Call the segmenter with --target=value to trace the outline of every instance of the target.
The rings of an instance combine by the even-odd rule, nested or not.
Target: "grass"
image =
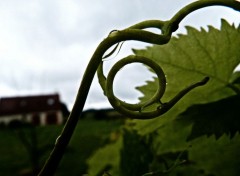
[[[111,133],[117,129],[122,123],[122,121],[91,120],[83,119],[85,120],[80,120],[78,124],[72,139],[69,145],[62,161],[56,174],[57,176],[72,175],[83,175],[85,172],[86,174],[87,166],[85,162],[88,157],[97,149],[107,143],[110,139]],[[18,175],[27,171],[31,168],[31,164],[29,156],[29,152],[20,139],[18,135],[19,133],[24,134],[26,139],[30,141],[30,137],[32,132],[30,128],[20,129],[8,129],[0,129],[0,175],[10,176],[11,175]],[[62,129],[62,126],[52,125],[42,127],[35,127],[38,143],[37,148],[40,153],[40,165],[42,165],[50,152],[54,144],[55,140],[59,134]]]

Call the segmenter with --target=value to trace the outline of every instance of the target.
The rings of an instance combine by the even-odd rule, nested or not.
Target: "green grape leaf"
[[[184,112],[180,114],[179,119],[189,122],[193,122],[193,124],[191,132],[189,136],[188,135],[188,140],[191,140],[201,136],[204,135],[210,136],[214,134],[217,139],[220,137],[224,134],[230,135],[231,139],[237,132],[240,132],[240,113],[239,109],[240,101],[240,95],[235,95],[237,96],[232,96],[218,101],[205,104],[194,105],[190,107]]]
[[[89,176],[102,175],[106,172],[110,173],[112,175],[118,175],[119,173],[120,155],[120,150],[122,146],[122,138],[120,138],[114,143],[112,143],[105,146],[96,151],[93,156],[89,158],[87,162],[88,166],[88,174]]]
[[[239,159],[234,159],[233,153],[239,154],[239,142],[240,136],[236,134],[239,129],[239,112],[236,111],[239,104],[239,71],[234,71],[240,62],[240,29],[222,20],[222,25],[220,30],[213,28],[210,25],[208,31],[202,29],[199,31],[191,27],[187,27],[187,35],[179,35],[171,40],[168,44],[159,46],[153,46],[143,50],[134,50],[135,54],[151,58],[161,65],[167,77],[167,89],[162,101],[167,102],[181,90],[187,86],[201,79],[206,76],[210,76],[210,82],[206,85],[192,91],[181,100],[169,111],[161,117],[146,121],[134,120],[136,130],[142,135],[154,135],[152,145],[155,150],[158,157],[162,157],[168,153],[175,153],[183,151],[187,151],[187,155],[188,163],[183,167],[179,167],[174,170],[172,174],[190,175],[185,170],[190,170],[201,175],[229,175],[227,174],[234,175],[240,171],[237,168],[239,164]],[[146,85],[137,88],[145,95],[139,99],[145,101],[151,97],[156,90],[157,83],[156,79],[153,81],[148,81]],[[202,115],[196,117],[195,110],[202,111]],[[213,137],[201,136],[214,134],[219,139],[217,140]],[[223,134],[228,134],[232,137],[235,133],[235,135],[232,139]],[[217,114],[216,107],[220,111]]]
[[[123,131],[123,146],[121,150],[121,160],[120,165],[121,175],[127,176],[138,175],[142,175],[147,172],[148,172],[149,162],[152,160],[152,156],[150,146],[149,146],[144,138],[136,133],[136,131],[125,128]]]
[[[222,20],[221,30],[209,26],[208,31],[201,29],[200,31],[191,27],[187,27],[187,35],[180,35],[172,38],[168,44],[159,46],[155,45],[142,50],[134,50],[135,54],[151,58],[159,64],[163,69],[167,78],[167,88],[162,100],[162,102],[167,102],[183,89],[191,84],[201,80],[206,76],[210,77],[210,81],[204,86],[195,89],[186,95],[170,110],[165,114],[160,117],[149,120],[128,120],[132,130],[137,130],[137,133],[127,133],[129,138],[122,138],[117,143],[108,145],[98,151],[88,160],[89,168],[89,175],[96,175],[105,171],[108,165],[112,168],[109,173],[112,175],[119,175],[119,169],[126,168],[128,162],[134,162],[127,157],[139,158],[146,157],[141,163],[145,163],[145,160],[152,160],[147,157],[152,154],[153,160],[151,164],[154,170],[149,171],[163,171],[166,164],[165,161],[171,166],[179,155],[178,154],[184,152],[184,157],[178,160],[186,159],[187,163],[175,168],[170,175],[217,175],[221,176],[226,175],[237,175],[239,172],[239,145],[240,135],[236,134],[239,129],[239,113],[236,109],[239,102],[239,94],[240,88],[238,71],[234,71],[240,62],[240,29]],[[146,85],[136,88],[145,95],[139,99],[142,101],[146,101],[155,93],[157,84],[156,78],[151,81],[147,81]],[[128,154],[129,150],[134,152],[134,146],[139,146],[142,139],[151,138],[150,144],[144,142],[144,145],[150,145],[151,153],[146,155],[149,146],[141,148],[146,149],[146,153],[136,149],[136,153],[140,153],[138,157],[134,153]],[[210,135],[212,134],[219,138],[216,140],[213,136],[209,137],[202,135]],[[195,110],[202,111],[196,117]],[[214,110],[218,107],[220,110],[219,114]],[[225,134],[230,134],[231,139]],[[139,163],[131,163],[131,165],[135,165]],[[233,111],[238,112],[233,115]],[[231,114],[231,118],[226,116]],[[149,109],[154,108],[149,106]]]
[[[197,88],[186,95],[169,111],[161,117],[146,121],[135,120],[136,125],[135,127],[140,133],[145,134],[152,132],[174,119],[178,114],[183,112],[190,106],[194,104],[207,103],[238,94],[240,90],[236,83],[232,81],[235,68],[240,64],[240,28],[237,28],[233,25],[228,24],[225,20],[221,20],[222,25],[220,30],[209,25],[207,32],[205,29],[197,30],[191,27],[187,27],[187,35],[178,35],[178,37],[173,37],[167,45],[156,45],[140,50],[133,50],[135,54],[151,58],[159,64],[165,72],[167,80],[167,86],[166,91],[161,102],[167,102],[173,98],[176,94],[189,85],[201,80],[206,76],[210,77],[210,81],[204,86]],[[153,81],[148,81],[146,85],[136,88],[145,95],[139,99],[142,101],[148,99],[155,92],[157,84],[156,79]]]
[[[189,160],[192,161],[192,165],[199,168],[199,170],[203,170],[206,175],[224,176],[228,175],[231,176],[235,176],[239,175],[240,171],[240,159],[239,161],[240,155],[240,135],[238,134],[231,139],[226,135],[221,136],[217,141],[214,137],[215,136],[209,137],[204,136],[202,137],[192,141],[192,146],[189,150]]]

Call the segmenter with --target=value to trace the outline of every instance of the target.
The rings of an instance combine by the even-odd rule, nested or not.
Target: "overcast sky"
[[[183,6],[194,1],[190,0],[183,0],[179,1],[173,0],[123,0],[119,1],[107,0],[23,0],[0,0],[0,7],[0,97],[21,95],[55,93],[59,93],[62,101],[71,107],[75,99],[76,94],[85,69],[96,47],[108,34],[112,29],[122,29],[138,22],[149,19],[156,19],[165,20],[169,19]],[[185,33],[184,25],[189,25],[199,28],[199,26],[205,27],[210,24],[219,28],[221,18],[225,18],[229,22],[238,25],[240,21],[240,14],[230,9],[222,7],[211,7],[195,12],[185,19],[177,33]],[[134,102],[140,94],[133,87],[142,85],[146,79],[150,79],[152,75],[147,73],[142,66],[137,65],[135,66],[127,67],[122,74],[118,74],[115,89],[117,95],[127,101]],[[100,88],[95,79],[90,91],[85,108],[97,108],[110,107]],[[126,44],[126,41],[118,57],[125,56],[131,54],[131,48],[144,48],[143,44],[132,42]],[[131,88],[126,90],[126,85]],[[127,74],[128,76],[122,77]]]

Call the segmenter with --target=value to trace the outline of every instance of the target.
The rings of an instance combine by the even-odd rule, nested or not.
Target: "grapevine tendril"
[[[99,81],[101,86],[104,91],[105,96],[107,96],[109,101],[114,108],[121,113],[131,118],[138,119],[149,119],[154,118],[163,114],[169,110],[173,106],[186,94],[196,87],[206,84],[209,79],[207,77],[202,81],[193,84],[184,89],[177,94],[173,99],[166,103],[161,103],[161,99],[165,91],[166,87],[166,80],[165,75],[162,69],[158,64],[151,60],[145,57],[141,56],[137,56],[131,55],[117,62],[112,68],[109,73],[108,77],[106,78],[103,73],[103,63],[101,63],[98,69],[98,75]],[[128,64],[134,63],[135,62],[143,63],[148,66],[154,70],[157,76],[158,84],[158,88],[156,92],[151,99],[145,102],[137,104],[130,104],[122,101],[115,96],[113,90],[113,82],[115,76],[121,68]],[[149,111],[145,112],[143,108],[155,104],[161,104],[154,110],[149,112]]]
[[[119,43],[132,40],[153,44],[162,45],[168,43],[171,38],[172,32],[177,30],[180,22],[188,15],[192,12],[208,6],[219,5],[231,8],[240,12],[240,3],[235,0],[198,0],[186,6],[176,13],[169,21],[149,20],[138,23],[123,30],[114,30],[98,45],[91,59],[83,76],[82,81],[73,108],[63,129],[61,134],[56,142],[55,146],[40,173],[39,176],[53,176],[60,162],[66,148],[70,140],[82,111],[95,73],[98,72],[99,80],[100,84],[113,107],[120,112],[129,117],[140,119],[147,119],[157,117],[165,113],[169,110],[187,93],[196,87],[206,84],[209,78],[207,77],[201,81],[191,85],[179,92],[176,96],[166,103],[161,103],[161,97],[163,96],[165,89],[165,76],[160,66],[159,66],[149,59],[141,56],[129,56],[116,63],[111,70],[107,78],[104,76],[102,68],[104,55],[107,50],[115,44],[119,45]],[[115,97],[112,88],[112,84],[115,76],[119,69],[128,64],[132,63],[137,62],[143,63],[151,67],[157,74],[159,81],[159,86],[156,92],[151,99],[145,102],[137,104],[129,104],[122,101]],[[161,34],[158,34],[144,30],[148,28],[153,28],[161,30]],[[155,104],[158,104],[154,111],[147,112],[146,108]],[[114,50],[104,57],[109,56],[115,52],[117,48],[114,48]]]

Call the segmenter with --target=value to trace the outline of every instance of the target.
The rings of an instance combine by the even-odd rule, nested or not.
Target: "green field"
[[[32,144],[30,148],[36,145],[34,153],[38,152],[39,156],[39,164],[41,167],[46,158],[53,147],[55,140],[59,134],[63,126],[51,125],[43,127],[25,128],[14,129],[4,128],[0,129],[0,175],[8,176],[17,175],[22,175],[28,172],[32,167],[30,156],[32,156],[28,148],[27,150],[26,144]],[[122,121],[116,120],[117,121],[109,120],[111,121],[103,120],[89,120],[85,119],[79,121],[73,137],[69,145],[56,175],[60,176],[69,175],[82,175],[86,173],[87,167],[85,160],[98,148],[109,142],[111,139],[112,134],[122,123]],[[36,135],[35,142],[31,141],[32,137],[35,133]]]

